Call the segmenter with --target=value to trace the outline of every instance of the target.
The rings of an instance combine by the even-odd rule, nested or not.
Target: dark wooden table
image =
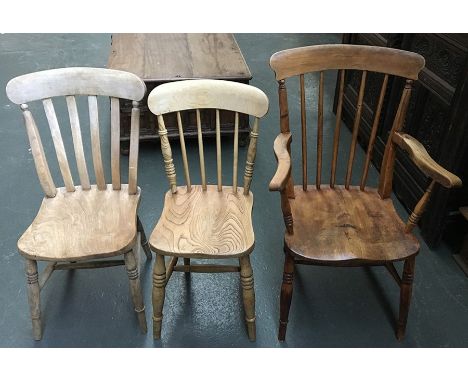
[[[113,34],[112,39],[112,47],[108,63],[108,68],[128,71],[137,75],[145,81],[147,88],[147,93],[141,104],[140,140],[151,140],[158,139],[156,117],[147,109],[147,95],[157,86],[164,83],[178,80],[202,78],[230,80],[248,84],[252,76],[236,41],[232,34]],[[128,150],[130,131],[131,102],[121,102],[121,152],[127,154]],[[214,110],[203,110],[201,114],[204,135],[215,136],[215,115]],[[184,137],[197,137],[195,112],[184,112],[182,116],[184,128]],[[221,135],[233,133],[234,127],[234,113],[228,112],[221,112]],[[248,116],[240,116],[239,123],[239,132],[241,141],[248,137],[249,129],[249,123]],[[165,118],[169,137],[179,137],[175,115]]]

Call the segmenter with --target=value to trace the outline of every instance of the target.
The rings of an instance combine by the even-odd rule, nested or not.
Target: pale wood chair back
[[[139,102],[147,91],[143,81],[135,75],[127,72],[107,69],[78,67],[47,70],[19,76],[9,81],[6,88],[7,95],[12,102],[21,106],[34,161],[40,183],[47,197],[54,197],[58,190],[51,175],[39,132],[28,103],[41,100],[47,117],[60,170],[66,191],[74,193],[75,187],[52,98],[65,96],[69,115],[75,157],[82,191],[90,190],[91,186],[85,159],[79,115],[75,96],[88,96],[88,103],[92,158],[98,191],[107,189],[101,154],[101,147],[99,135],[98,96],[110,97],[111,113],[111,161],[112,189],[121,190],[120,161],[120,115],[119,106],[120,98],[133,100],[129,162],[128,189],[129,194],[137,194],[137,174],[139,127]]]
[[[351,145],[348,157],[346,175],[344,184],[346,189],[350,187],[360,122],[367,75],[368,71],[383,73],[384,76],[373,120],[364,167],[360,182],[360,189],[365,190],[371,157],[376,136],[387,86],[390,75],[406,78],[406,82],[404,87],[386,146],[380,174],[378,192],[383,199],[389,197],[392,189],[392,181],[396,147],[395,136],[402,129],[411,94],[413,81],[418,79],[418,75],[426,63],[424,59],[420,54],[389,48],[338,44],[301,47],[277,52],[270,58],[270,66],[274,70],[279,87],[280,124],[282,133],[290,134],[287,92],[285,79],[299,75],[300,89],[302,149],[302,181],[303,189],[307,190],[308,180],[307,157],[307,138],[305,88],[304,75],[311,72],[319,72],[320,76],[318,93],[316,163],[316,173],[315,184],[318,190],[322,183],[323,112],[324,80],[324,70],[339,70],[339,92],[335,125],[330,179],[329,184],[332,189],[335,185],[342,112],[345,76],[346,70],[358,70],[362,71],[361,81],[357,98],[356,111],[352,131]]]
[[[159,132],[166,173],[172,193],[177,193],[176,173],[173,161],[171,147],[168,139],[163,114],[176,112],[180,137],[180,141],[187,191],[191,192],[191,182],[184,137],[183,133],[184,129],[180,112],[186,110],[195,110],[197,123],[199,156],[202,188],[205,192],[207,188],[200,109],[216,109],[216,142],[217,164],[217,183],[218,191],[223,192],[222,173],[220,119],[220,110],[235,111],[233,159],[233,167],[232,190],[237,194],[238,180],[238,143],[239,113],[253,116],[254,120],[250,135],[250,140],[244,174],[244,194],[248,196],[253,173],[259,127],[259,119],[268,112],[268,97],[260,90],[252,86],[235,82],[219,80],[187,80],[164,84],[157,87],[151,92],[148,98],[148,107],[157,117],[159,128]]]

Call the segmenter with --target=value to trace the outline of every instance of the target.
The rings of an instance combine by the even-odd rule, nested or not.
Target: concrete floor
[[[42,198],[19,108],[8,101],[4,92],[0,92],[0,180],[1,210],[0,244],[0,347],[334,347],[468,347],[468,282],[444,246],[433,252],[423,243],[416,265],[414,296],[405,340],[400,343],[394,338],[394,318],[397,313],[399,291],[391,278],[383,268],[335,268],[298,266],[286,343],[281,344],[276,340],[279,311],[279,294],[283,266],[282,238],[284,230],[278,194],[268,192],[267,186],[276,166],[271,144],[279,131],[276,83],[268,64],[269,56],[278,50],[305,45],[340,42],[340,35],[240,34],[236,37],[253,75],[252,84],[264,90],[270,99],[270,110],[262,123],[252,190],[255,196],[254,219],[256,246],[252,260],[255,277],[257,328],[257,342],[249,342],[245,332],[238,274],[193,274],[188,281],[183,274],[175,273],[168,284],[161,341],[153,341],[151,331],[146,335],[140,334],[131,304],[126,273],[122,267],[94,270],[64,271],[53,274],[41,295],[45,335],[40,343],[32,340],[22,258],[16,253],[16,241],[35,216]],[[8,80],[17,75],[48,68],[72,66],[105,66],[110,46],[110,35],[4,35],[0,36],[0,88],[4,89]],[[163,195],[167,188],[160,151],[156,144],[143,144],[140,149],[139,184],[143,191],[139,213],[148,235],[162,209]],[[330,108],[333,96],[335,75],[331,73],[326,77],[325,112],[325,158],[330,158],[331,134],[334,118]],[[148,322],[151,329],[151,275],[152,263],[143,263],[142,279]],[[299,102],[297,81],[288,83],[293,131],[297,131]],[[209,181],[215,183],[215,146],[208,141],[205,146]],[[300,179],[300,148],[297,138],[293,148],[295,180]],[[317,77],[307,78],[311,91],[307,95],[309,105],[316,105]],[[102,129],[102,146],[109,148],[109,131]],[[369,185],[377,184],[377,172],[371,168]],[[196,147],[192,142],[188,153],[196,164]],[[349,141],[349,132],[343,128],[343,149]],[[407,213],[396,200],[397,211],[406,219]],[[57,163],[49,156],[53,173],[58,174]],[[57,108],[65,118],[64,105],[58,103]],[[343,179],[344,167],[341,163],[338,179]],[[105,127],[109,117],[102,116],[101,122]],[[49,130],[43,125],[44,142]],[[45,120],[43,113],[37,118],[42,124]],[[363,154],[359,148],[358,159],[362,162]],[[330,169],[325,159],[324,174]],[[46,144],[46,151],[51,153],[52,145]],[[174,156],[180,154],[175,145]],[[65,144],[70,149],[70,138]]]

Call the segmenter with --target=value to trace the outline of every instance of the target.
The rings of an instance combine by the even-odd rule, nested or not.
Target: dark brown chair
[[[424,66],[424,58],[418,54],[389,48],[346,45],[337,44],[296,48],[275,53],[270,60],[270,64],[275,73],[279,86],[280,125],[281,131],[274,143],[274,151],[278,161],[278,168],[269,186],[271,191],[279,191],[281,195],[281,206],[286,227],[284,242],[285,261],[280,303],[279,341],[285,338],[292,295],[295,264],[309,264],[335,266],[385,266],[400,287],[400,309],[396,332],[399,341],[404,337],[412,290],[415,258],[419,250],[419,244],[412,232],[426,206],[435,183],[449,188],[461,186],[461,180],[437,164],[416,139],[402,132],[413,83]],[[405,225],[396,212],[390,197],[395,156],[397,146],[403,149],[426,176],[433,179]],[[366,186],[370,162],[389,76],[404,77],[406,81],[385,149],[377,190]],[[368,72],[384,73],[383,82],[376,108],[360,184],[356,186],[351,185],[352,174],[367,76]],[[358,70],[362,72],[344,185],[336,185],[336,173],[346,70]],[[326,185],[322,183],[324,70],[338,70],[339,92],[333,143],[330,182]],[[291,135],[289,121],[286,79],[299,75],[301,100],[302,164],[302,185],[295,185],[291,176]],[[305,92],[304,74],[311,72],[320,72],[317,119],[317,151],[315,185],[308,185]],[[404,261],[402,277],[398,273],[393,263]]]

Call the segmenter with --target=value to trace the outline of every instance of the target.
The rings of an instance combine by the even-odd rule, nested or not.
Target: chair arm
[[[276,138],[274,142],[274,151],[278,164],[276,172],[269,184],[269,191],[282,191],[285,187],[291,171],[291,160],[289,152],[289,148],[292,138],[290,133],[280,133]]]
[[[461,187],[462,183],[461,179],[441,166],[432,159],[422,144],[412,136],[404,133],[395,133],[392,139],[398,146],[408,153],[410,158],[424,174],[443,186],[447,188],[457,187]]]

